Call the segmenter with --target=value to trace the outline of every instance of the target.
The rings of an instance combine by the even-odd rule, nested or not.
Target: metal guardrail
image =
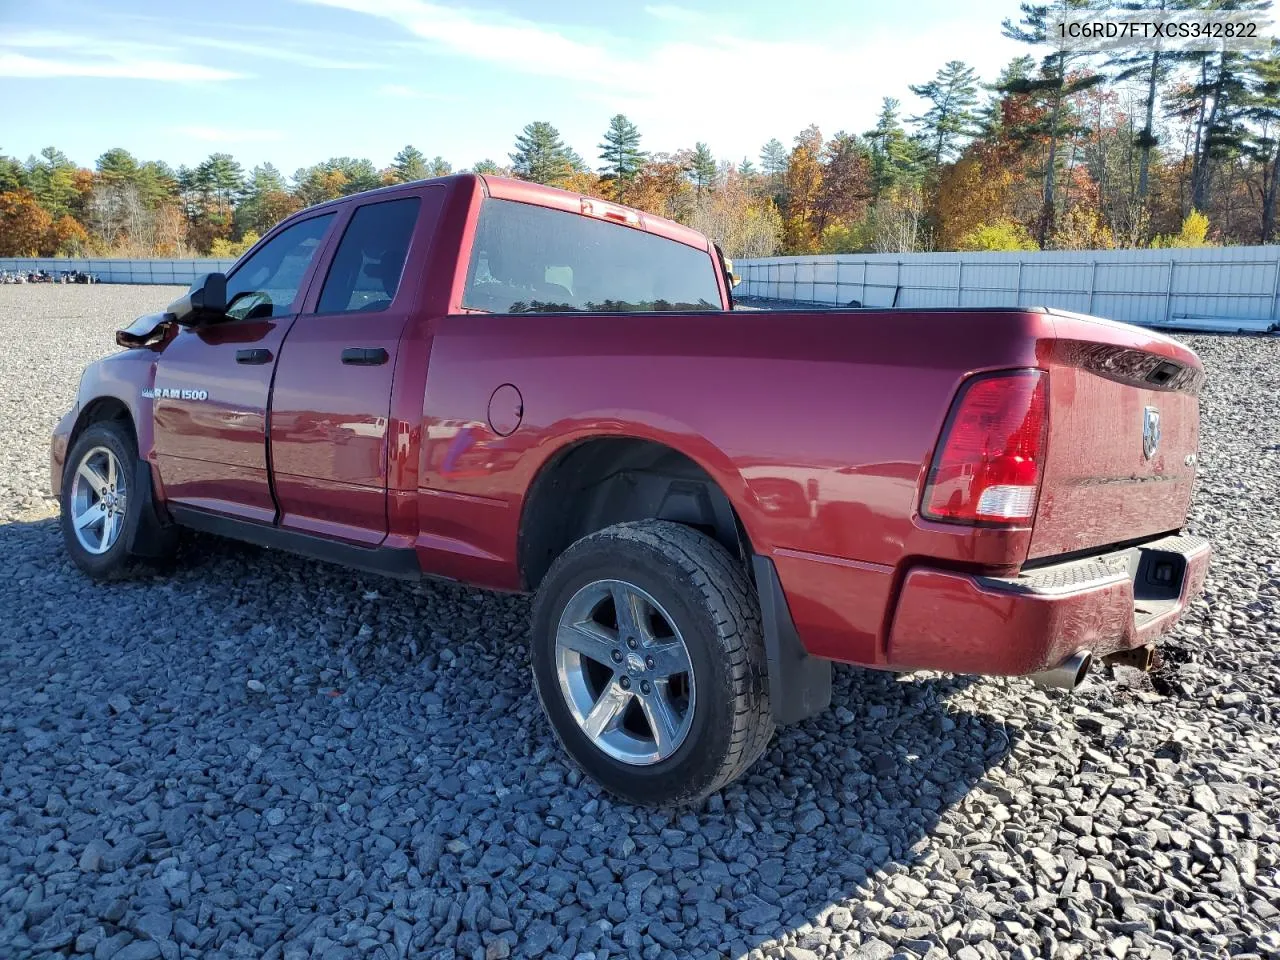
[[[1041,253],[836,255],[735,261],[735,269],[744,279],[737,292],[746,297],[837,305],[888,307],[993,306],[1049,306],[1149,326],[1200,327],[1261,332],[1280,325],[1280,246],[1172,250],[1082,251]]]
[[[52,274],[78,271],[94,275],[98,282],[107,283],[188,285],[197,277],[206,273],[218,271],[225,272],[234,263],[235,259],[195,258],[188,259],[44,258],[0,258],[0,272],[22,273],[27,274],[42,271]]]
[[[1081,251],[1034,253],[834,255],[734,261],[743,280],[737,291],[742,296],[830,305],[858,304],[877,307],[1000,306],[1045,306],[1098,315],[1140,325],[1260,332],[1280,327],[1280,246],[1169,250]],[[85,272],[106,283],[187,285],[203,273],[228,270],[233,259],[0,258],[0,272]]]

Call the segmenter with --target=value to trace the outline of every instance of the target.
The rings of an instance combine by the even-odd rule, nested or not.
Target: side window
[[[421,203],[418,196],[363,205],[356,210],[338,246],[317,306],[317,313],[368,312],[386,309],[394,299],[401,277],[410,241]]]
[[[302,221],[286,228],[272,238],[229,276],[227,281],[228,315],[234,319],[257,318],[285,315],[292,311],[303,279],[334,216],[330,213]]]

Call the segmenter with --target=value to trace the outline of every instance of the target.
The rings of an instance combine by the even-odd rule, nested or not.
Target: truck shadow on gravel
[[[0,770],[0,954],[20,956],[64,953],[113,938],[116,949],[138,939],[138,956],[178,956],[180,943],[211,956],[487,956],[610,953],[734,956],[768,943],[845,950],[863,942],[869,922],[891,945],[934,936],[939,925],[911,907],[926,891],[905,869],[921,860],[940,861],[951,876],[968,844],[942,816],[983,782],[985,802],[1000,793],[986,778],[1015,747],[1020,731],[951,703],[969,679],[923,680],[838,668],[832,711],[781,732],[748,776],[693,810],[645,810],[615,801],[577,773],[557,747],[531,690],[525,641],[528,601],[444,584],[402,584],[228,542],[193,537],[170,572],[111,584],[89,582],[65,560],[55,520],[0,525],[0,563],[11,575],[0,645]]]

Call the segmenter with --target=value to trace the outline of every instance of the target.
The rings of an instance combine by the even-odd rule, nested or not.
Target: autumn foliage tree
[[[32,257],[40,254],[54,220],[39,203],[33,193],[27,189],[0,194],[0,256],[15,257]]]
[[[785,198],[784,245],[789,252],[800,253],[814,252],[819,236],[819,203],[823,181],[823,169],[819,159],[824,144],[821,133],[816,125],[810,125],[796,137],[787,165],[782,192]]]

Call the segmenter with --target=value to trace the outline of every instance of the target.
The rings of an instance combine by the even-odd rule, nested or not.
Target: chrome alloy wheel
[[[116,542],[123,527],[127,502],[127,488],[124,473],[115,455],[106,446],[96,446],[87,451],[78,464],[74,473],[69,501],[74,532],[79,544],[89,553],[99,555],[107,552]]]
[[[621,580],[598,580],[579,589],[564,608],[556,630],[556,666],[560,688],[573,717],[595,746],[612,758],[633,765],[650,765],[670,757],[687,738],[695,708],[695,682],[689,653],[678,628],[664,608],[647,591]]]

